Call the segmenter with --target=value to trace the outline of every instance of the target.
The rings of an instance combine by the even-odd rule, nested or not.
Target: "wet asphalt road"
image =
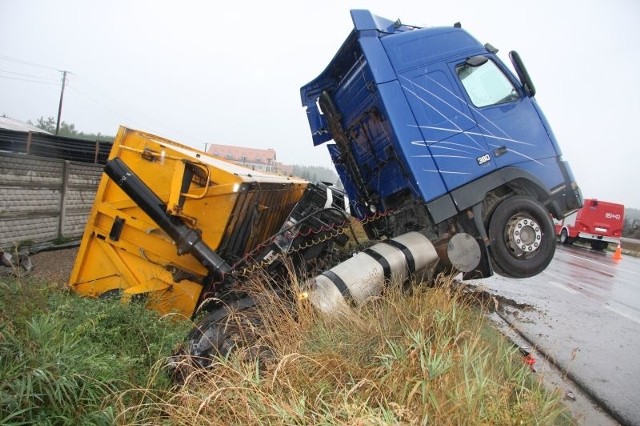
[[[570,378],[585,390],[621,424],[640,425],[640,259],[624,255],[621,260],[615,261],[611,252],[598,252],[583,247],[558,245],[554,259],[544,272],[533,278],[516,280],[496,276],[474,282],[485,287],[489,292],[500,295],[519,303],[530,305],[530,309],[505,308],[503,315],[524,337],[549,358]]]

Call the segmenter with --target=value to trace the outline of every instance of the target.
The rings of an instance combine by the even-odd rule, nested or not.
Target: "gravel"
[[[67,283],[73,267],[78,251],[78,247],[64,249],[44,251],[34,254],[30,256],[33,267],[30,275],[35,278],[44,280],[53,283],[63,284]]]

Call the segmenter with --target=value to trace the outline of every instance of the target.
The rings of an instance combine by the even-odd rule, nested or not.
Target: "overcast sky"
[[[234,1],[40,0],[0,0],[0,113],[22,121],[57,115],[63,69],[70,71],[61,118],[81,131],[114,135],[120,125],[145,130],[200,149],[211,143],[275,149],[281,163],[332,166],[325,147],[313,147],[305,113],[299,99],[299,88],[320,74],[352,28],[349,9],[369,9],[376,15],[414,25],[429,26],[450,25],[458,21],[478,39],[498,47],[503,60],[511,49],[520,51],[538,91],[536,97],[546,115],[585,195],[640,209],[640,140],[634,127],[640,120],[640,2],[636,0],[531,1],[525,2],[491,0],[447,1],[338,1]]]

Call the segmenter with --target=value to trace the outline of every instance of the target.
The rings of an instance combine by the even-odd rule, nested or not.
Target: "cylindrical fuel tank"
[[[332,314],[348,309],[347,299],[359,306],[370,297],[381,294],[385,281],[397,280],[404,281],[410,274],[424,270],[435,265],[438,260],[438,255],[433,245],[428,238],[417,232],[410,232],[394,238],[383,241],[359,253],[307,282],[307,292],[309,299],[316,309],[324,313]]]
[[[481,249],[476,239],[472,236],[466,233],[458,233],[449,238],[435,242],[435,248],[441,261],[440,266],[448,266],[460,272],[471,272],[477,268],[481,259]]]

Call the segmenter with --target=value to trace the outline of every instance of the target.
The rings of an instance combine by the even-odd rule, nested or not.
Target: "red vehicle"
[[[559,238],[560,243],[565,244],[571,244],[575,241],[589,242],[594,250],[603,250],[607,248],[609,243],[620,244],[624,223],[624,206],[620,204],[592,199],[585,199],[583,207],[562,220],[555,223],[555,231]]]

